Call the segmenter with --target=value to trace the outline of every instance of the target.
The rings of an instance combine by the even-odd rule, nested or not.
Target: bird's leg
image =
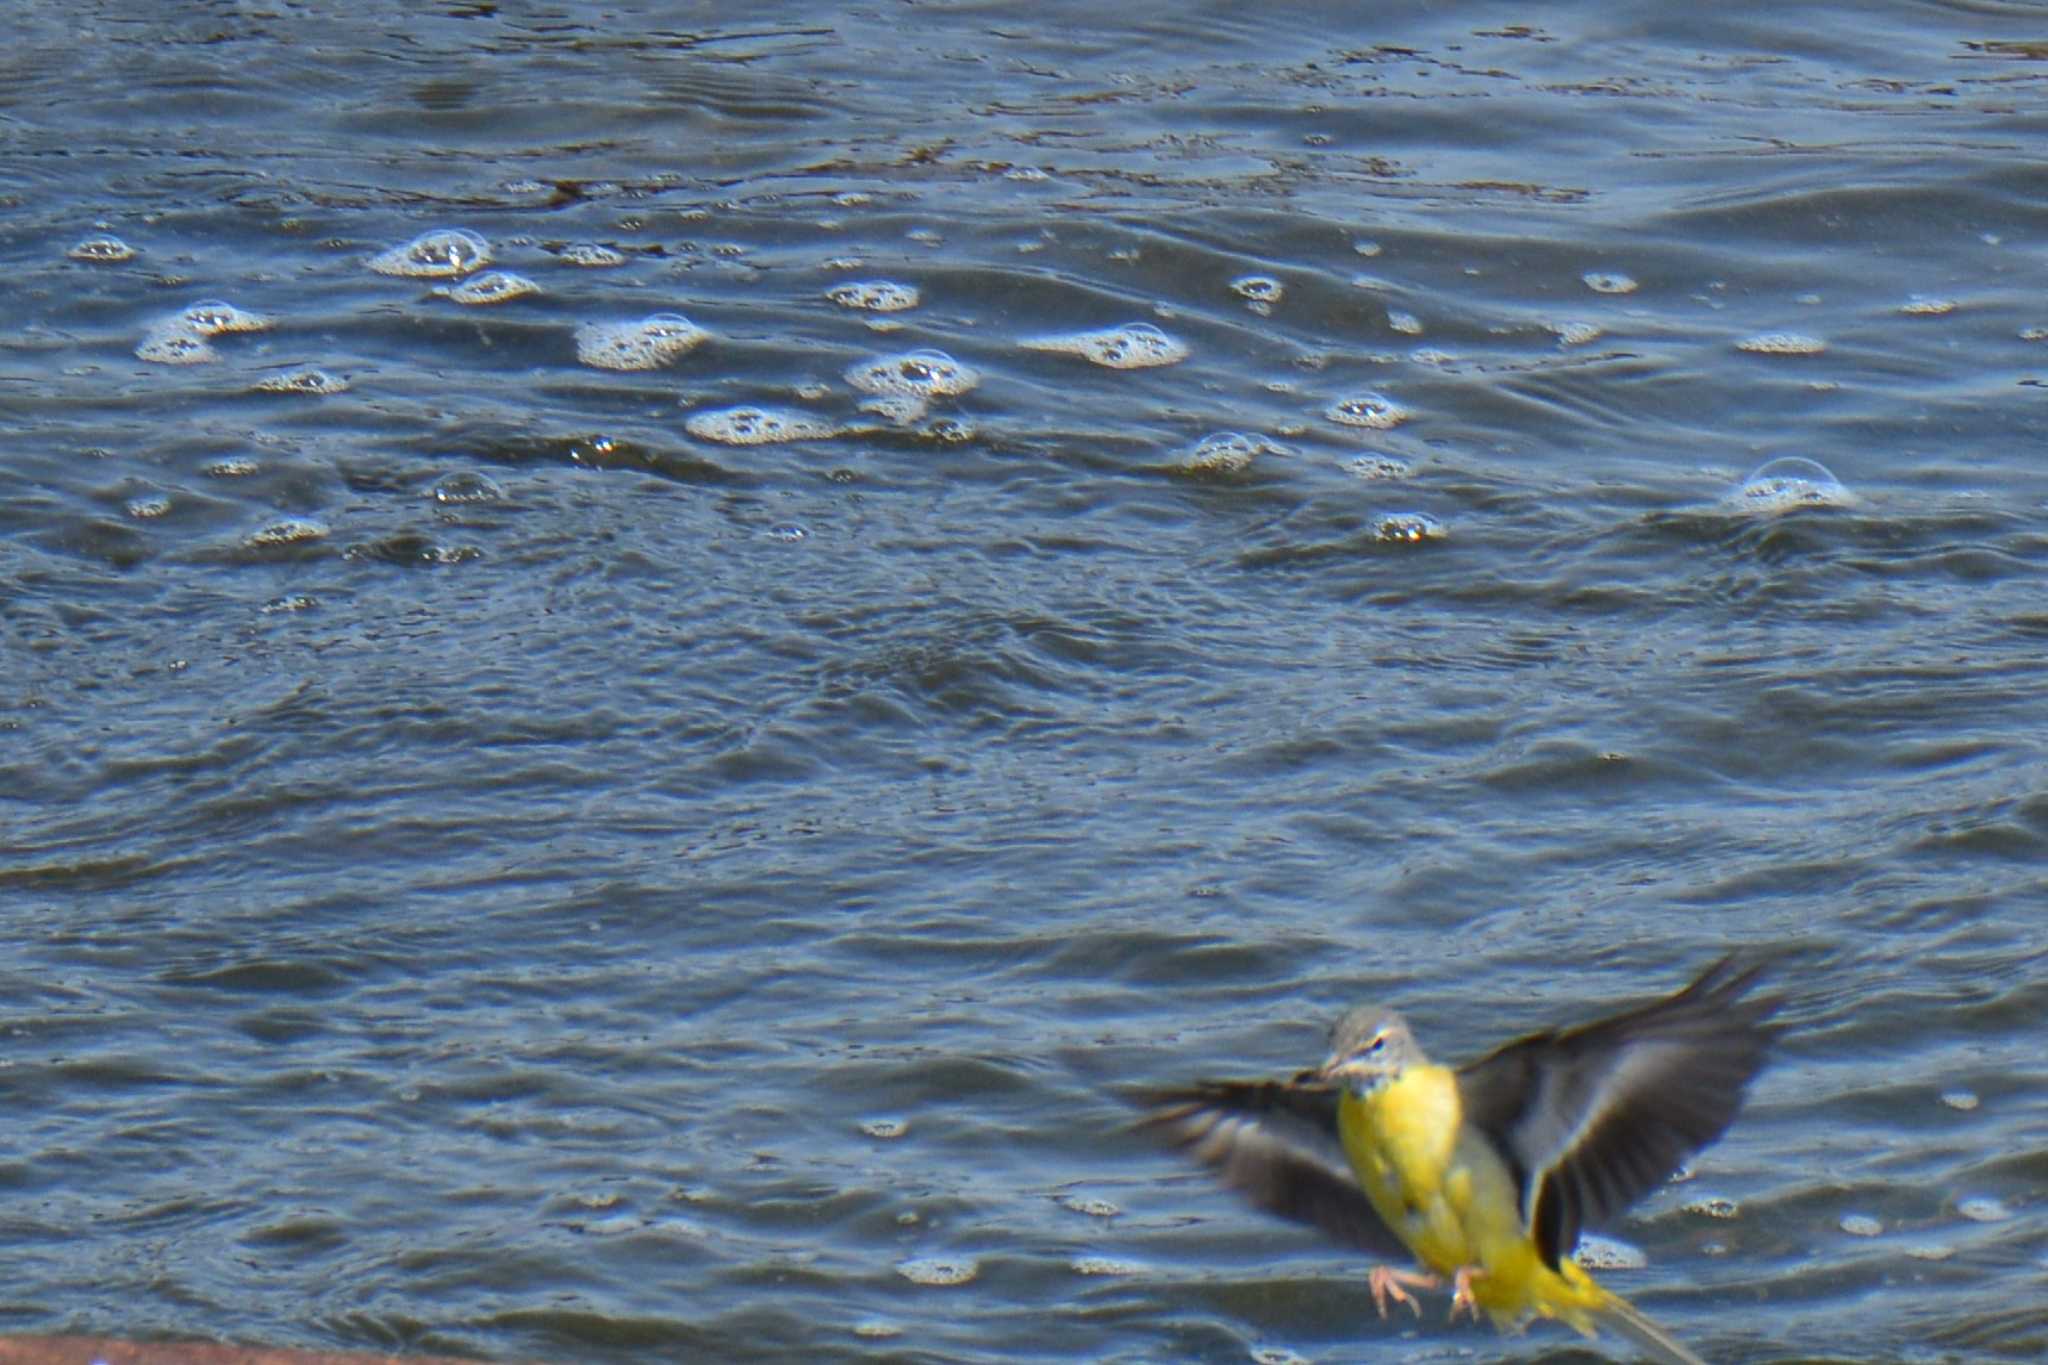
[[[1479,1317],[1479,1309],[1472,1292],[1472,1283],[1483,1276],[1487,1273],[1481,1266],[1469,1264],[1457,1269],[1453,1277],[1453,1294],[1450,1311],[1450,1321],[1455,1322],[1461,1309],[1470,1313],[1476,1323]]]
[[[1419,1305],[1403,1287],[1434,1290],[1442,1283],[1436,1276],[1420,1272],[1402,1270],[1381,1264],[1373,1268],[1369,1275],[1369,1287],[1379,1316],[1384,1319],[1388,1316],[1387,1302],[1389,1298],[1410,1308],[1419,1318],[1421,1311]]]

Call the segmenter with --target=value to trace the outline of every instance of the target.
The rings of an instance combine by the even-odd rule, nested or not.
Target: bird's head
[[[1375,1006],[1362,1006],[1345,1013],[1331,1029],[1329,1055],[1320,1072],[1321,1078],[1361,1095],[1370,1094],[1399,1076],[1408,1067],[1426,1061],[1405,1021],[1393,1010]]]

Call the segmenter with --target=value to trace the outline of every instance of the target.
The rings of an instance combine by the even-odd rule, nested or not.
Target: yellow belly
[[[1467,1265],[1484,1272],[1470,1287],[1478,1304],[1497,1320],[1514,1321],[1533,1311],[1551,1315],[1548,1291],[1559,1277],[1542,1264],[1523,1226],[1515,1183],[1504,1161],[1480,1135],[1465,1128],[1455,1075],[1447,1067],[1415,1066],[1367,1097],[1344,1094],[1339,1103],[1339,1132],[1351,1164],[1376,1212],[1429,1270],[1446,1276]]]

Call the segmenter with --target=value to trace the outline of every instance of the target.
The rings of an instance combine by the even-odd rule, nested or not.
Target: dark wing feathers
[[[1383,1259],[1406,1262],[1411,1254],[1379,1218],[1352,1173],[1337,1132],[1337,1090],[1300,1077],[1293,1082],[1206,1082],[1180,1089],[1145,1092],[1129,1097],[1145,1111],[1137,1126],[1212,1169],[1222,1182],[1263,1210],[1316,1227],[1332,1238]]]
[[[1763,1062],[1773,1035],[1766,1023],[1779,1001],[1745,996],[1765,963],[1733,956],[1716,963],[1680,993],[1645,1007],[1573,1030],[1536,1034],[1507,1045],[1458,1072],[1466,1120],[1491,1136],[1513,1167],[1522,1192],[1524,1215],[1545,1261],[1554,1268],[1575,1246],[1581,1230],[1614,1218],[1727,1129]]]

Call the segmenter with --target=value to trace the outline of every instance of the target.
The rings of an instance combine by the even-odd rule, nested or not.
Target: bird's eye
[[[1384,1048],[1386,1040],[1385,1035],[1376,1035],[1369,1044],[1367,1051],[1370,1053],[1380,1053]]]

